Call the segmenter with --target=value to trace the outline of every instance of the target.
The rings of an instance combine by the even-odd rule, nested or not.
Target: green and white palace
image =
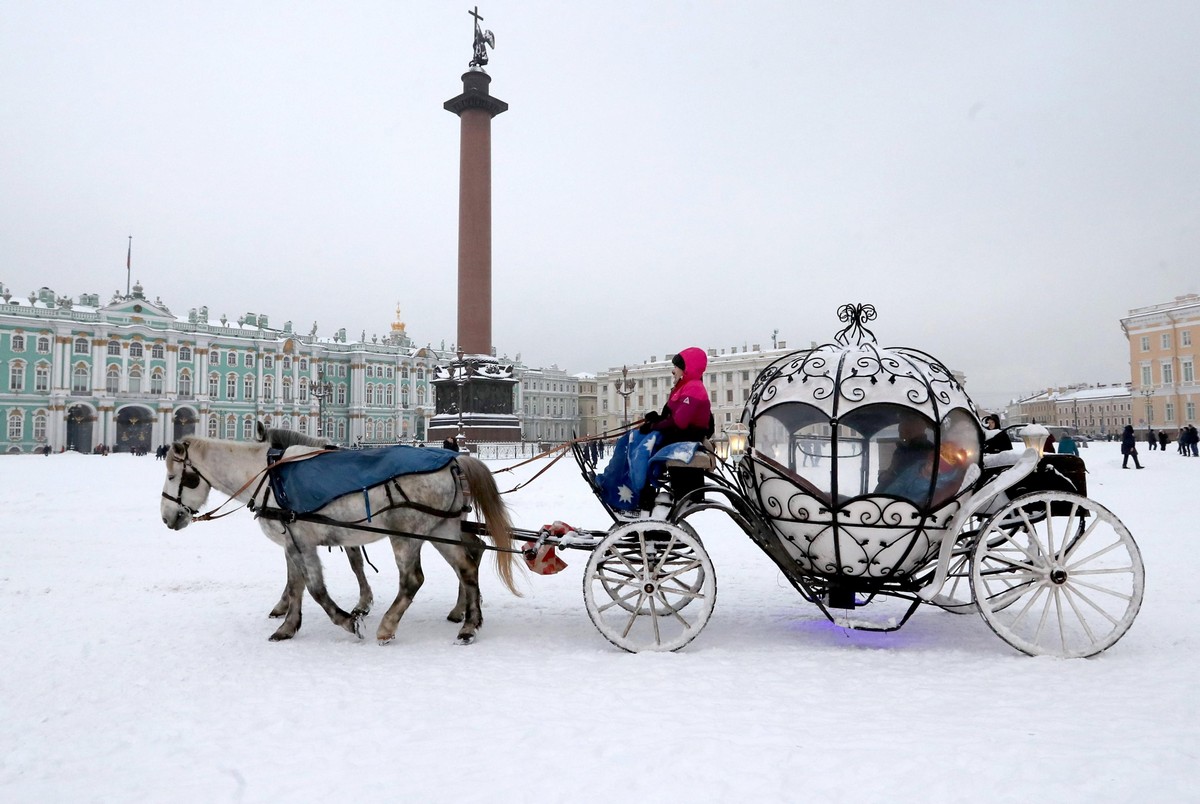
[[[291,323],[272,329],[266,315],[247,314],[234,321],[210,321],[205,306],[178,317],[159,299],[148,301],[139,282],[128,295],[115,294],[106,305],[93,293],[70,299],[45,288],[20,300],[0,284],[0,452],[29,453],[43,450],[93,452],[103,445],[114,451],[150,451],[190,433],[233,439],[251,439],[255,422],[327,437],[345,445],[422,441],[434,409],[433,367],[454,357],[446,350],[415,346],[398,317],[387,336],[348,342],[343,328],[330,338],[318,337],[316,323],[308,334],[293,333]]]

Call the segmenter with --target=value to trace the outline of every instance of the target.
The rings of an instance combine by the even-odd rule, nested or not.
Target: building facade
[[[1137,429],[1165,430],[1175,438],[1182,426],[1197,423],[1197,408],[1200,403],[1200,387],[1196,383],[1197,343],[1200,339],[1200,296],[1194,293],[1176,297],[1173,301],[1130,310],[1120,323],[1128,342],[1132,392],[1134,407],[1133,423]]]
[[[148,300],[139,282],[127,296],[116,295],[105,305],[92,293],[71,300],[45,288],[20,300],[0,285],[0,419],[4,427],[0,452],[25,453],[46,449],[91,452],[103,445],[117,451],[147,451],[191,433],[233,439],[251,439],[255,422],[327,437],[346,445],[422,440],[435,406],[431,381],[435,366],[451,357],[447,352],[414,345],[398,319],[387,337],[349,343],[343,329],[330,338],[295,333],[290,322],[272,329],[267,316],[249,313],[235,321],[209,321],[207,308],[192,309],[186,317],[177,317],[160,299]]]
[[[1081,432],[1099,438],[1118,435],[1126,424],[1133,423],[1135,406],[1130,388],[1126,383],[1094,386],[1082,385],[1048,389],[1014,401],[1006,411],[1005,425],[1036,422],[1043,424],[1077,428]]]
[[[526,441],[563,443],[581,434],[580,417],[580,381],[578,377],[553,366],[539,369],[527,368],[519,373],[519,395],[517,409],[522,422],[522,438]]]
[[[660,360],[656,355],[640,365],[609,369],[596,375],[597,407],[596,418],[601,432],[613,431],[630,422],[639,420],[650,410],[660,411],[669,397],[673,384],[671,359],[674,354],[666,354]],[[706,350],[709,362],[704,375],[704,383],[708,390],[717,435],[740,419],[754,382],[760,372],[774,361],[790,352],[785,342],[780,342],[773,348],[764,350],[758,345]]]

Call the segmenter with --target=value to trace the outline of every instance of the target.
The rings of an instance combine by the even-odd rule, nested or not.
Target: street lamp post
[[[324,410],[324,406],[325,400],[332,394],[332,383],[325,380],[324,366],[319,367],[318,381],[311,390],[312,395],[318,400],[318,423],[317,434],[319,438],[325,438],[324,427],[325,423]]]
[[[1154,394],[1154,389],[1144,389],[1140,392],[1145,399],[1147,418],[1147,428],[1148,432],[1151,430],[1153,409],[1151,400]]]
[[[628,405],[629,397],[634,391],[636,384],[634,380],[629,379],[627,366],[623,365],[621,374],[623,378],[616,382],[616,392],[623,397],[624,405],[624,424],[627,428],[630,423],[628,411]]]

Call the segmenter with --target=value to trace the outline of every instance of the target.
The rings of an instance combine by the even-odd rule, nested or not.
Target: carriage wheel
[[[636,597],[631,598],[627,596],[627,590],[624,581],[614,575],[601,576],[600,583],[612,600],[627,611],[650,614],[647,602]],[[672,601],[676,608],[670,609],[665,606],[657,606],[654,612],[656,616],[666,616],[687,606],[696,598],[684,596]],[[683,580],[689,582],[688,591],[695,593],[700,592],[705,578],[702,566],[694,573]],[[639,548],[635,542],[628,542],[618,548],[631,557],[636,554]],[[694,528],[681,519],[676,523],[699,543],[699,537]],[[687,559],[682,553],[671,560],[678,562]]]
[[[1124,524],[1107,509],[1086,498],[1073,493],[1048,491],[1021,496],[996,513],[983,529],[973,551],[970,582],[981,615],[997,635],[1017,649],[1031,655],[1050,655],[1069,658],[1092,656],[1110,647],[1126,633],[1138,613],[1143,597],[1144,571],[1139,549]]]
[[[711,615],[716,595],[715,573],[708,554],[690,529],[662,521],[639,521],[615,527],[602,539],[589,558],[583,581],[584,598],[588,613],[598,630],[613,644],[629,652],[678,650],[690,642],[703,628]]]

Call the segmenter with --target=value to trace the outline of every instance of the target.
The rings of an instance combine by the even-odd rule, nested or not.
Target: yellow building
[[[1121,319],[1121,325],[1128,341],[1135,429],[1164,429],[1174,437],[1181,426],[1196,423],[1200,389],[1196,383],[1197,342],[1200,338],[1200,295],[1194,293],[1176,297],[1174,301],[1130,310],[1129,315]]]

